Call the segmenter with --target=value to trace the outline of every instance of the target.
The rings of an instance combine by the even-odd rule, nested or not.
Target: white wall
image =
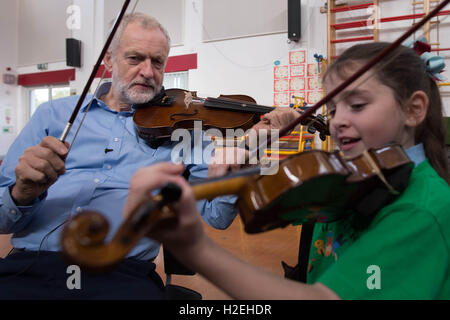
[[[18,55],[17,46],[17,30],[18,32],[17,17],[18,5],[17,1],[4,0],[0,0],[0,39],[2,46],[0,53],[0,74],[7,73],[17,74],[17,59]],[[17,133],[17,98],[18,94],[17,86],[4,84],[3,81],[0,81],[0,160],[5,155],[9,146],[13,141]],[[4,132],[5,127],[12,127],[12,132],[8,133]],[[5,69],[8,67],[12,69],[9,72]]]
[[[283,64],[287,64],[288,52],[300,48],[309,49],[311,58],[315,52],[326,54],[326,38],[315,37],[314,33],[326,34],[326,20],[319,13],[319,2],[312,0],[302,0],[302,38],[300,42],[289,42],[285,33],[210,42],[202,42],[203,27],[202,22],[202,0],[186,0],[185,8],[186,12],[185,21],[185,42],[183,46],[176,46],[171,49],[171,55],[177,55],[193,53],[198,53],[198,69],[189,71],[189,85],[191,90],[197,91],[199,96],[217,96],[221,94],[233,94],[238,93],[252,96],[259,104],[273,105],[273,71],[274,63],[277,59]]]
[[[189,87],[203,97],[238,93],[253,96],[259,104],[273,105],[273,64],[277,59],[283,64],[287,64],[289,50],[307,49],[309,63],[313,62],[313,53],[326,54],[326,14],[321,14],[319,10],[326,1],[310,0],[302,0],[302,38],[300,42],[288,42],[286,33],[275,34],[211,42],[202,42],[203,27],[202,22],[202,9],[204,0],[186,0],[184,7],[184,37],[182,45],[172,46],[170,56],[194,53],[198,53],[198,68],[189,72]],[[108,4],[108,0],[74,0],[71,2],[81,8],[81,29],[71,29],[71,36],[81,40],[83,44],[82,61],[84,66],[77,68],[76,80],[69,84],[80,94],[105,41],[104,9]],[[0,12],[1,18],[0,39],[4,45],[12,50],[0,50],[0,65],[2,72],[5,65],[16,65],[17,51],[17,2],[10,0],[0,0]],[[18,130],[23,126],[26,115],[26,98],[24,89],[0,84],[0,118],[2,105],[13,104]],[[412,13],[410,0],[380,0],[383,17]],[[412,23],[409,19],[407,22],[390,23],[382,26],[380,39],[391,40]],[[445,36],[450,25],[450,16],[440,17],[440,40],[444,47],[450,47],[450,38]],[[450,86],[442,89],[446,114],[450,116]],[[16,71],[20,73],[38,72],[36,65],[19,67]],[[450,79],[450,51],[442,53],[448,65],[445,75]],[[49,63],[49,70],[67,69],[64,63]],[[5,149],[11,140],[6,139],[0,134],[1,148]],[[351,14],[344,14],[344,19],[350,20]],[[350,0],[350,2],[362,2],[358,0]],[[15,106],[17,100],[21,105]],[[50,13],[47,18],[52,18]]]

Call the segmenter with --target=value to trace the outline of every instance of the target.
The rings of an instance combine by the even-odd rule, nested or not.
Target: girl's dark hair
[[[448,184],[450,184],[450,175],[448,162],[446,153],[445,134],[441,96],[438,87],[435,82],[426,71],[425,63],[415,51],[404,46],[399,46],[392,52],[374,67],[374,74],[380,82],[389,87],[394,91],[395,97],[402,107],[414,92],[421,90],[425,92],[429,99],[429,104],[426,116],[423,122],[416,128],[415,137],[415,144],[423,143],[426,155],[430,163],[440,176],[445,179]],[[328,69],[325,75],[325,79],[329,74],[340,74],[348,72],[348,67],[366,62],[370,60],[387,47],[391,43],[383,42],[369,43],[356,45],[346,50]]]

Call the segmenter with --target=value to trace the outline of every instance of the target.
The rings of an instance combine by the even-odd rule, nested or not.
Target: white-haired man
[[[144,238],[112,273],[99,275],[81,272],[81,289],[67,288],[67,263],[60,257],[60,234],[64,224],[71,216],[85,209],[95,210],[105,214],[111,225],[109,237],[113,235],[122,221],[122,209],[127,196],[130,178],[138,168],[162,161],[170,161],[173,142],[167,141],[154,149],[136,134],[133,121],[133,104],[145,103],[153,98],[162,88],[164,69],[168,59],[170,44],[168,33],[154,18],[138,13],[126,15],[111,46],[104,59],[105,66],[112,74],[112,82],[102,84],[97,92],[77,138],[68,154],[69,143],[62,144],[58,139],[79,97],[71,97],[55,100],[41,105],[11,147],[0,169],[0,233],[13,233],[12,240],[13,250],[5,259],[0,261],[0,299],[96,299],[159,299],[163,297],[163,284],[152,261],[158,255],[159,243]],[[226,228],[236,215],[229,197],[199,202],[199,207],[205,221],[215,228]],[[207,164],[185,164],[192,178],[205,178],[207,174]],[[87,112],[88,97],[80,112]],[[70,132],[67,141],[71,141],[75,132]],[[76,127],[82,117],[80,115],[74,125]]]

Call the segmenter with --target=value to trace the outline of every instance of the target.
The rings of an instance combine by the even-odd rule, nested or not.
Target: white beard
[[[123,82],[113,73],[112,78],[112,84],[116,90],[119,95],[121,100],[126,103],[133,104],[140,104],[145,103],[153,99],[154,96],[161,90],[161,86],[157,87],[155,82],[153,79],[140,81],[134,81],[128,84]],[[132,87],[138,83],[142,83],[149,86],[148,90],[138,90]]]

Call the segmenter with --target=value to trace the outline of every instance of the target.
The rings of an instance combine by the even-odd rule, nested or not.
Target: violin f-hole
[[[170,116],[170,120],[174,121],[176,120],[175,117],[178,116],[184,117],[195,116],[198,114],[198,110],[196,110],[192,113],[177,113],[173,114]]]

